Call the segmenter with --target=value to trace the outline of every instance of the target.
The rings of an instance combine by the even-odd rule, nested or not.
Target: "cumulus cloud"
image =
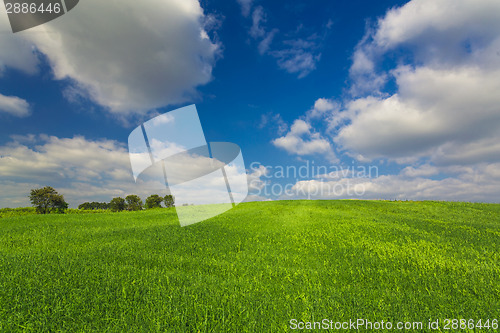
[[[0,179],[0,184],[2,191],[0,191],[0,207],[9,207],[13,208],[20,207],[25,207],[29,206],[29,202],[28,197],[31,189],[39,188],[44,187],[37,182],[26,183],[20,182],[16,182]]]
[[[24,117],[30,115],[30,107],[29,103],[25,100],[18,97],[12,96],[7,96],[0,94],[0,112],[4,112],[18,117]]]
[[[301,119],[296,119],[289,131],[285,136],[273,140],[272,143],[277,147],[283,149],[289,153],[300,156],[314,155],[316,154],[323,155],[331,161],[336,161],[335,154],[329,141],[321,136],[320,133],[313,131],[310,124]]]
[[[95,201],[99,200],[108,201],[114,196],[122,196],[141,191],[135,185],[130,169],[130,164],[127,150],[123,145],[115,141],[103,140],[92,141],[79,136],[72,138],[59,138],[51,136],[42,135],[38,136],[17,137],[12,142],[0,147],[0,173],[2,177],[0,184],[1,188],[16,187],[15,191],[9,193],[8,197],[4,196],[0,197],[0,206],[29,206],[28,198],[30,189],[42,186],[53,186],[58,189],[73,206],[86,201]],[[146,194],[145,190],[138,194]]]
[[[438,170],[431,166],[425,165],[419,168],[406,168],[400,174],[392,175],[384,175],[373,178],[361,178],[345,177],[337,174],[333,179],[317,180],[319,179],[297,181],[291,188],[281,195],[280,199],[359,199],[408,200],[439,200],[462,201],[497,202],[500,195],[500,164],[483,164],[472,167],[455,169],[454,175],[439,179],[428,177],[440,172],[449,172],[454,170]]]
[[[340,198],[359,197],[367,199],[462,200],[498,202],[500,183],[499,173],[500,167],[500,94],[500,4],[494,1],[448,0],[437,2],[430,0],[413,0],[401,7],[392,9],[371,28],[355,48],[349,73],[351,81],[350,94],[341,104],[329,99],[319,99],[303,118],[309,122],[318,118],[326,122],[327,133],[331,135],[337,150],[363,163],[376,162],[395,162],[404,166],[398,174],[390,174],[367,179],[334,175],[322,175],[321,179],[301,180],[294,184],[292,198]],[[299,152],[301,145],[299,133],[307,133],[303,122],[300,130],[274,141],[289,151]],[[355,195],[362,190],[363,196]]]
[[[220,47],[209,38],[204,24],[207,18],[197,0],[184,0],[162,1],[145,0],[139,2],[131,0],[111,1],[88,0],[80,3],[74,10],[58,19],[27,31],[15,35],[15,40],[11,37],[0,36],[0,59],[7,66],[34,73],[38,59],[31,54],[30,44],[46,56],[50,64],[55,79],[71,82],[71,91],[87,97],[112,112],[123,115],[142,112],[168,105],[182,103],[197,97],[196,87],[211,81],[213,69]],[[7,16],[1,15],[2,26],[6,24]]]
[[[363,91],[366,95],[348,100],[344,110],[329,119],[339,129],[334,135],[334,141],[341,148],[364,159],[386,158],[401,162],[407,162],[409,158],[430,158],[432,162],[440,164],[471,162],[477,163],[497,160],[500,152],[496,143],[500,141],[500,59],[498,52],[500,45],[500,4],[492,1],[448,0],[437,3],[429,0],[414,0],[401,7],[390,10],[359,44],[354,54],[351,74],[356,92]],[[379,64],[397,48],[395,67],[381,72]],[[389,95],[380,90],[389,79],[394,80],[397,90]]]
[[[24,137],[15,135],[12,141],[0,148],[0,185],[3,190],[12,188],[16,190],[0,193],[0,207],[29,206],[28,196],[31,189],[51,185],[64,195],[71,207],[76,207],[85,201],[101,201],[108,202],[114,197],[119,196],[124,197],[130,194],[137,194],[144,200],[151,194],[165,195],[171,193],[165,184],[164,169],[166,169],[170,186],[176,185],[176,196],[190,201],[178,203],[200,203],[209,200],[213,202],[227,202],[229,198],[225,181],[222,173],[211,172],[224,163],[199,156],[181,156],[164,164],[157,163],[143,172],[136,182],[132,174],[129,153],[125,145],[116,141],[104,139],[100,140],[90,140],[80,136],[65,138],[43,135],[29,135]],[[243,166],[233,163],[225,167],[226,174],[231,181],[232,194],[235,200],[242,201],[247,193],[246,173]],[[259,173],[253,172],[252,185],[259,186]],[[185,183],[180,180],[190,179]],[[203,182],[198,181],[202,175]],[[179,189],[179,183],[183,183]]]
[[[451,60],[461,56],[465,56],[469,51],[459,44],[464,43],[464,36],[473,45],[484,45],[498,38],[500,2],[488,0],[443,0],[439,2],[427,0],[414,0],[401,7],[392,9],[379,21],[377,29],[374,35],[374,41],[379,48],[390,49],[405,43],[424,44],[428,51],[438,45],[434,51],[438,53],[452,56]],[[418,52],[419,56],[435,58],[436,53],[424,54],[427,52]],[[443,61],[449,62],[449,58]]]
[[[471,165],[480,162],[486,162],[488,163],[500,161],[500,141],[497,135],[492,137],[467,143],[459,144],[452,142],[443,145],[433,152],[431,159],[435,165]]]
[[[401,175],[403,175],[409,177],[427,177],[436,175],[439,173],[439,169],[437,167],[427,164],[417,167],[407,167],[402,170]]]
[[[313,119],[321,118],[325,116],[326,115],[331,115],[335,113],[339,110],[340,106],[338,103],[333,100],[324,98],[319,98],[315,103],[313,107],[306,115],[308,118]]]

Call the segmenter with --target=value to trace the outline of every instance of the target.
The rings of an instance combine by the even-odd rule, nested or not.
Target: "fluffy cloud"
[[[276,147],[284,149],[289,153],[301,156],[312,155],[318,154],[326,156],[331,162],[336,161],[335,153],[334,153],[329,141],[322,137],[319,133],[312,131],[311,125],[305,121],[298,118],[293,124],[289,132],[284,136],[271,141]]]
[[[330,140],[321,135],[321,133],[313,128],[312,124],[319,120],[322,121],[326,120],[331,123],[335,122],[332,118],[338,116],[340,105],[333,100],[321,98],[316,101],[314,105],[310,110],[306,112],[305,116],[295,120],[287,132],[288,127],[281,118],[279,114],[272,117],[269,115],[263,115],[260,127],[268,126],[268,123],[278,122],[278,134],[282,136],[272,140],[272,144],[276,147],[283,149],[293,155],[303,156],[322,155],[330,162],[337,162],[338,160]]]
[[[13,137],[13,141],[0,148],[0,187],[4,190],[0,194],[0,207],[28,206],[30,189],[46,186],[53,186],[64,196],[72,208],[86,201],[103,201],[108,202],[114,197],[119,196],[124,197],[130,194],[138,194],[143,200],[152,194],[164,195],[170,193],[165,184],[163,166],[167,169],[169,185],[174,185],[176,177],[183,179],[204,176],[203,183],[199,181],[184,183],[180,189],[176,187],[177,197],[190,201],[180,203],[223,202],[229,200],[226,184],[221,172],[217,177],[214,172],[207,176],[205,171],[215,169],[218,163],[198,156],[182,156],[172,162],[163,164],[158,163],[146,170],[135,183],[131,169],[129,153],[124,144],[110,140],[89,140],[83,137],[63,138],[43,135],[39,136],[30,135]],[[231,187],[234,199],[240,201],[248,194],[245,169],[236,164],[231,164],[225,167],[226,174],[231,181]],[[254,172],[252,185],[259,186],[260,175]],[[178,172],[171,172],[174,167]],[[179,168],[176,163],[181,163]]]
[[[408,177],[426,177],[433,176],[439,173],[439,169],[437,167],[427,164],[414,168],[416,167],[406,167],[406,168],[402,170],[401,174]]]
[[[386,158],[405,163],[410,158],[426,157],[439,164],[498,161],[500,134],[500,58],[497,53],[500,46],[500,3],[492,1],[450,0],[437,2],[426,0],[413,0],[402,7],[390,10],[367,35],[358,46],[354,55],[351,74],[356,92],[372,92],[367,95],[347,101],[344,110],[329,119],[338,129],[333,138],[339,147],[362,159]],[[398,49],[395,67],[390,70],[380,71],[380,64],[386,56]],[[395,81],[397,90],[389,96],[379,89],[390,79]]]
[[[340,107],[338,103],[332,100],[324,98],[321,98],[317,100],[316,101],[313,108],[308,112],[306,116],[311,119],[321,118],[322,117],[326,115],[330,115],[336,113],[339,109]]]
[[[183,0],[161,1],[146,0],[138,2],[131,0],[109,1],[89,0],[80,3],[74,10],[58,19],[22,33],[0,37],[0,59],[5,65],[31,72],[36,71],[36,61],[29,46],[33,45],[48,58],[56,80],[68,79],[72,86],[70,95],[79,94],[89,98],[113,112],[123,115],[147,111],[163,106],[185,102],[197,96],[196,87],[209,82],[219,49],[218,45],[210,40],[204,26],[206,18],[197,0]],[[1,15],[2,26],[6,25],[7,15]]]
[[[390,49],[405,43],[412,43],[419,44],[423,42],[429,49],[438,46],[434,51],[438,53],[450,55],[453,59],[468,52],[460,43],[469,42],[478,46],[497,38],[500,27],[499,15],[500,11],[500,3],[492,0],[443,0],[439,2],[428,0],[414,0],[401,7],[390,10],[383,19],[379,21],[377,29],[374,35],[374,40],[378,47],[385,49]],[[427,52],[418,52],[419,56],[435,58],[435,54],[424,54]],[[464,40],[465,36],[470,41]]]
[[[16,190],[9,192],[8,197],[0,197],[0,206],[29,206],[28,197],[30,189],[41,186],[54,186],[61,192],[72,206],[90,200],[108,200],[114,196],[121,196],[138,192],[147,193],[136,186],[131,173],[128,152],[122,144],[109,140],[91,141],[82,137],[66,138],[51,137],[43,135],[39,136],[16,137],[15,140],[4,146],[0,147],[0,174],[2,175],[1,186],[3,190],[11,187]]]
[[[281,199],[298,199],[302,198],[319,199],[342,199],[340,198],[399,200],[435,200],[497,202],[500,195],[500,164],[483,164],[467,168],[460,168],[453,171],[457,174],[439,179],[433,179],[428,176],[441,172],[449,173],[454,170],[448,169],[439,170],[428,165],[417,168],[407,168],[397,175],[385,175],[374,178],[364,178],[342,177],[332,180],[301,180],[297,182],[281,196]]]
[[[0,94],[0,112],[4,112],[18,117],[24,117],[30,115],[30,107],[29,103],[25,100],[14,96],[7,96]]]
[[[405,165],[399,173],[367,178],[348,177],[334,174],[310,180],[304,179],[295,183],[289,194],[282,197],[323,199],[356,197],[370,199],[456,200],[497,202],[500,195],[500,94],[500,5],[497,1],[447,0],[437,2],[430,0],[412,0],[402,7],[389,10],[365,36],[356,47],[350,72],[351,81],[350,98],[345,99],[340,106],[330,99],[319,99],[303,118],[307,121],[286,136],[275,140],[274,144],[295,153],[300,152],[303,146],[298,133],[308,133],[306,124],[315,119],[324,120],[337,150],[364,163],[372,161],[393,162]]]

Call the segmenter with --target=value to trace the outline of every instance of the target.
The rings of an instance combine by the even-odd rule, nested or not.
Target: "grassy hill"
[[[0,218],[0,332],[19,331],[50,332],[58,331],[141,332],[261,332],[290,331],[292,318],[306,323],[327,319],[340,322],[362,318],[372,321],[402,321],[421,322],[427,327],[429,318],[439,321],[442,330],[446,319],[500,320],[500,205],[436,202],[330,201],[281,201],[260,203],[245,203],[216,218],[184,228],[179,227],[174,209],[116,213],[17,216]]]

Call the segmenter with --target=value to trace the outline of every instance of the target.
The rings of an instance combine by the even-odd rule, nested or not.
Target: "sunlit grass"
[[[0,331],[66,332],[91,331],[106,332],[141,331],[204,332],[287,331],[292,317],[301,321],[358,319],[426,321],[430,318],[498,318],[500,307],[500,205],[432,202],[324,201],[283,201],[242,204],[222,215],[188,227],[179,227],[174,209],[116,213],[12,216],[0,218]]]

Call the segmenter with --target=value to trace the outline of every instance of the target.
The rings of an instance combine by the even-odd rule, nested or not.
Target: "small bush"
[[[36,208],[32,207],[22,207],[20,208],[6,208],[0,209],[0,218],[5,217],[20,216],[36,214]]]

